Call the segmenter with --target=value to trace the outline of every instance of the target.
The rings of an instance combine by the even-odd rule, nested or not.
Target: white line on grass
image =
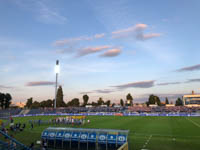
[[[189,119],[187,116],[186,119],[195,125],[200,128],[200,125],[194,121]]]
[[[151,134],[144,144],[142,149],[140,150],[145,150],[145,148],[148,144],[152,137],[152,136]],[[146,150],[147,150],[147,149],[146,148]]]
[[[200,136],[192,136],[192,135],[189,135],[189,136],[182,136],[182,135],[172,135],[172,134],[154,134],[153,132],[152,134],[146,134],[146,133],[134,133],[134,135],[136,135],[136,136],[149,136],[152,135],[152,136],[160,136],[160,137],[182,137],[182,138],[200,138]],[[132,135],[130,134],[130,135]],[[130,132],[131,133],[131,132]]]

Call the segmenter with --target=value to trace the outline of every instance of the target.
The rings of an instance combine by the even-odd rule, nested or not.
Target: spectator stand
[[[6,139],[6,141],[4,141],[0,140],[0,147],[7,149],[14,150],[30,150],[30,148],[29,148],[15,139],[10,136],[5,132],[1,130],[0,131],[0,135]]]

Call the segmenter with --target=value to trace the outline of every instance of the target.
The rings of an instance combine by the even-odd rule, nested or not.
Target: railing
[[[127,142],[123,144],[118,150],[128,150],[128,142]]]
[[[18,150],[30,150],[30,148],[29,148],[15,139],[11,137],[4,132],[0,130],[0,135],[1,135],[6,138],[9,142],[10,143],[8,143],[1,141],[0,144],[1,145],[0,148],[1,146],[4,147],[8,147],[5,149],[15,150],[13,149]]]

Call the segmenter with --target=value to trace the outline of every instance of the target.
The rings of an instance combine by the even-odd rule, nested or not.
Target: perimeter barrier
[[[119,113],[108,113],[102,112],[104,113],[57,113],[41,114],[32,114],[18,115],[14,115],[11,117],[21,117],[36,116],[183,116],[187,117],[185,116],[192,117],[199,117],[200,115],[200,113],[122,113],[119,115]]]

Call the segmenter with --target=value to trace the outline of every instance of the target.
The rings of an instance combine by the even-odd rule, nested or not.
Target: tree
[[[102,98],[100,97],[98,101],[97,102],[97,103],[99,106],[104,104],[104,102]]]
[[[71,101],[69,101],[67,105],[73,107],[79,107],[80,103],[78,98],[76,98],[72,99]]]
[[[165,103],[165,104],[169,104],[169,101],[167,97],[166,96]]]
[[[34,101],[32,105],[31,106],[32,109],[36,109],[40,107],[40,103],[38,101]]]
[[[46,100],[40,102],[40,107],[44,108],[47,107],[53,107],[53,101],[50,99]]]
[[[161,107],[161,102],[159,97],[158,96],[154,96],[155,100],[155,101],[159,107],[160,105]]]
[[[4,109],[5,99],[5,94],[4,93],[0,93],[0,106],[3,110]]]
[[[124,105],[124,103],[123,99],[120,99],[120,104],[123,108]]]
[[[111,103],[111,102],[112,101],[108,100],[104,103],[109,107]]]
[[[161,106],[161,102],[159,97],[152,94],[149,96],[148,106],[149,105],[154,104],[158,104],[156,105]]]
[[[45,100],[40,102],[40,107],[45,108],[46,106],[46,101]]]
[[[90,97],[86,94],[87,95],[83,95],[83,102],[84,100],[83,105],[84,106],[86,106],[88,102],[89,98]]]
[[[134,105],[133,104],[133,98],[129,92],[126,97],[127,101],[127,105],[130,106]]]
[[[154,95],[152,93],[149,97],[149,98],[148,104],[152,105],[150,104],[155,104],[156,103],[155,100]]]
[[[147,102],[146,101],[147,106],[154,104],[158,104],[156,105],[161,106],[161,102],[159,97],[152,94],[149,96],[149,98]]]
[[[12,98],[10,94],[8,93],[6,93],[5,96],[5,109],[9,108],[9,107],[11,103]]]
[[[30,108],[31,108],[31,107],[33,103],[33,98],[32,97],[28,99],[27,100],[25,107]]]
[[[63,95],[62,86],[59,86],[58,90],[57,91],[56,102],[56,106],[59,107],[65,107],[66,105],[64,101],[63,100]]]
[[[178,106],[183,106],[183,102],[182,102],[181,98],[178,98],[176,101],[175,105]]]
[[[46,101],[46,107],[53,107],[53,100],[49,99]]]
[[[93,106],[97,106],[99,105],[95,102],[92,102],[91,105]]]

